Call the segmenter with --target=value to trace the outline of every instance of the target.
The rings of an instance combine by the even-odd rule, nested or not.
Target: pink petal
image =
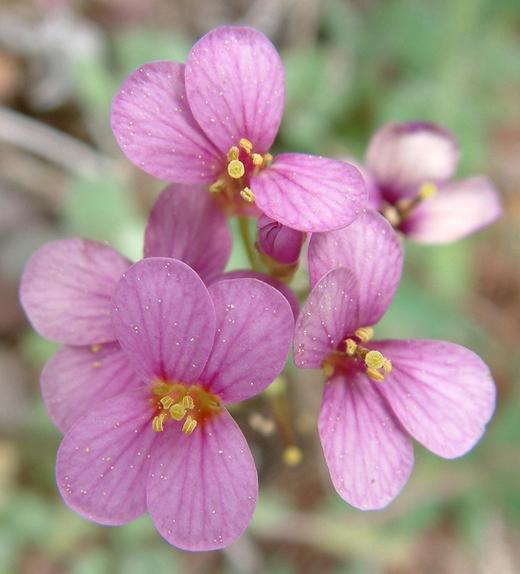
[[[258,491],[257,474],[253,458],[242,432],[227,411],[223,409],[219,415],[211,419],[202,427],[197,428],[190,437],[178,431],[180,426],[170,426],[159,438],[154,448],[150,474],[147,485],[147,496],[148,510],[157,529],[166,540],[177,547],[187,550],[199,551],[223,548],[238,538],[248,525],[254,511]]]
[[[110,525],[124,524],[134,519],[146,511],[146,481],[148,473],[151,446],[158,435],[152,429],[151,419],[153,414],[147,393],[135,391],[104,402],[79,420],[65,436],[58,450],[56,472],[58,488],[67,505],[83,516],[99,523]]]
[[[353,371],[350,375],[337,375],[326,383],[318,424],[320,438],[325,457],[334,486],[340,496],[351,505],[363,510],[373,510],[385,507],[398,495],[406,483],[412,470],[414,461],[412,444],[410,439],[374,387],[374,383],[361,373]]]
[[[184,382],[196,381],[203,369],[213,344],[215,329],[215,314],[212,301],[206,287],[196,273],[183,262],[165,258],[147,258],[132,266],[118,284],[113,300],[113,310],[112,314],[115,332],[123,350],[139,375],[146,379],[180,380]]]
[[[297,263],[305,237],[304,233],[283,225],[270,217],[263,214],[257,219],[257,244],[261,251],[278,262],[288,265]]]
[[[121,149],[132,162],[151,175],[163,180],[184,183],[207,183],[216,179],[224,159],[206,137],[194,119],[187,101],[184,80],[184,65],[173,62],[164,61],[146,64],[135,71],[127,78],[112,104],[111,123],[113,132]]]
[[[220,281],[210,286],[209,290],[214,303],[217,320],[217,328],[215,342],[204,371],[200,376],[200,380],[207,383],[212,392],[218,395],[224,403],[234,403],[256,395],[269,385],[282,370],[286,361],[294,328],[294,320],[291,308],[284,296],[276,289],[257,279],[244,278]]]
[[[47,243],[35,252],[26,265],[21,282],[20,296],[23,307],[35,329],[44,337],[72,345],[85,345],[110,341],[115,339],[110,316],[110,302],[117,282],[131,263],[116,251],[108,246],[97,242],[78,238],[71,238]]]
[[[366,154],[366,165],[382,188],[387,201],[393,203],[403,196],[416,193],[416,188],[423,183],[445,181],[452,177],[457,167],[459,159],[459,148],[454,136],[447,130],[435,124],[424,122],[412,122],[408,123],[389,123],[378,130],[371,140]]]
[[[355,167],[345,162],[304,154],[287,153],[276,156],[271,166],[265,169],[251,179],[251,188],[256,197],[256,205],[270,217],[287,226],[303,232],[320,232],[347,226],[357,218],[367,200],[366,188],[361,174]]]
[[[328,271],[337,267],[345,267],[353,272],[359,285],[359,319],[363,326],[373,325],[378,322],[388,307],[399,284],[403,262],[403,250],[398,236],[385,218],[375,211],[364,210],[363,214],[351,225],[341,230],[324,233],[313,234],[309,243],[308,256],[311,285],[315,284]]]
[[[480,439],[494,411],[496,390],[488,366],[473,352],[461,346],[441,341],[414,340],[410,341],[376,341],[373,345],[392,361],[393,371],[379,387],[398,418],[409,433],[418,441],[434,453],[446,458],[458,457],[470,450]]]
[[[479,176],[444,185],[435,196],[422,202],[403,223],[400,228],[405,233],[413,239],[422,243],[438,244],[451,242],[462,238],[492,223],[502,215],[503,210],[498,192],[490,180]]]
[[[168,257],[178,259],[185,262],[196,271],[207,284],[213,281],[223,272],[231,251],[232,240],[225,215],[217,205],[207,190],[202,188],[176,185],[166,188],[160,195],[151,212],[145,234],[144,249],[144,257]]]
[[[253,145],[253,151],[259,153],[267,152],[274,141],[282,116],[284,101],[284,72],[280,58],[274,46],[262,33],[251,28],[225,26],[210,31],[194,45],[186,63],[186,89],[190,106],[195,118],[212,142],[225,154],[231,146],[237,146],[241,137],[250,140]]]
[[[243,278],[251,278],[260,280],[275,288],[286,298],[290,305],[293,313],[294,319],[296,319],[299,313],[300,307],[298,299],[293,290],[286,284],[275,278],[265,274],[251,270],[235,270],[223,274],[219,279],[220,280]]]
[[[66,432],[80,416],[90,411],[104,401],[122,393],[126,390],[138,387],[139,381],[133,368],[131,368],[126,357],[117,343],[107,343],[99,347],[65,347],[58,351],[46,364],[41,375],[42,394],[50,417],[62,432]]]
[[[301,368],[319,368],[327,355],[338,347],[342,340],[361,326],[359,322],[359,295],[357,282],[353,274],[345,268],[337,268],[326,274],[313,288],[296,321],[294,340],[294,360],[296,365]]]

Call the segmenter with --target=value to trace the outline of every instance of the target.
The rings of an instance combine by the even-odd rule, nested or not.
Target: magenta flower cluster
[[[413,467],[412,438],[439,456],[451,458],[466,454],[480,439],[495,407],[495,386],[487,367],[471,350],[449,342],[425,340],[374,340],[374,328],[390,304],[400,280],[403,262],[402,234],[424,243],[450,242],[494,221],[502,213],[498,194],[489,180],[481,176],[452,182],[459,154],[453,135],[430,123],[390,124],[380,129],[371,140],[364,165],[298,153],[274,153],[271,149],[281,121],[284,102],[284,72],[278,53],[266,37],[251,28],[223,27],[211,31],[194,45],[186,63],[157,62],[144,65],[128,77],[112,104],[112,130],[125,156],[149,174],[169,182],[151,211],[144,236],[143,259],[134,264],[107,245],[81,238],[62,239],[42,246],[28,262],[21,282],[21,301],[33,326],[41,335],[64,345],[46,364],[41,375],[42,394],[51,418],[64,435],[57,457],[56,482],[66,504],[86,518],[107,525],[125,524],[148,511],[159,533],[174,546],[190,550],[220,549],[238,539],[252,517],[258,493],[257,470],[246,440],[226,407],[260,394],[284,369],[292,342],[296,367],[322,370],[326,383],[317,427],[335,491],[349,504],[363,510],[383,508],[400,493]],[[256,256],[261,268],[224,272],[233,246],[227,218],[235,216],[257,220]],[[310,292],[302,307],[289,285],[306,242]]]

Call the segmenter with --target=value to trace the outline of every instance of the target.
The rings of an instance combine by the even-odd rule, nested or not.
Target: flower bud
[[[258,238],[258,247],[264,254],[283,264],[293,264],[297,262],[300,253],[304,238],[304,234],[280,223],[264,214],[258,218],[257,224]]]

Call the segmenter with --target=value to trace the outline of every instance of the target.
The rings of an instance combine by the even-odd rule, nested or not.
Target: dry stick
[[[15,146],[32,153],[60,166],[64,169],[77,175],[90,176],[102,173],[108,169],[114,169],[115,161],[108,157],[98,152],[88,145],[79,141],[72,137],[34,119],[4,107],[0,106],[0,141]]]

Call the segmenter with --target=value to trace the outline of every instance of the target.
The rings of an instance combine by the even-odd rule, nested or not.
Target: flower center
[[[322,366],[325,375],[328,377],[332,376],[337,369],[343,369],[352,367],[352,362],[363,365],[365,372],[369,378],[377,382],[383,382],[386,375],[390,374],[392,370],[392,363],[380,351],[367,348],[361,344],[372,340],[374,332],[372,327],[361,327],[355,331],[354,336],[344,339],[344,350],[338,350],[334,351],[323,361]]]
[[[272,155],[268,153],[262,155],[254,152],[252,142],[245,138],[240,138],[238,146],[233,146],[228,150],[226,168],[222,175],[209,187],[209,191],[232,212],[241,210],[235,205],[238,198],[248,203],[254,203],[256,197],[249,186],[250,178],[258,173],[272,162]]]
[[[387,205],[383,210],[383,214],[396,229],[415,209],[419,205],[426,200],[430,199],[438,193],[438,188],[433,182],[424,182],[420,187],[416,197],[402,199],[397,202],[395,206],[391,205]]]
[[[181,383],[157,381],[152,388],[152,403],[157,413],[152,420],[152,427],[155,432],[163,432],[165,424],[169,421],[183,422],[182,432],[190,436],[196,428],[218,413],[221,408],[220,401],[217,396],[207,391],[200,385],[196,384],[188,387]]]

